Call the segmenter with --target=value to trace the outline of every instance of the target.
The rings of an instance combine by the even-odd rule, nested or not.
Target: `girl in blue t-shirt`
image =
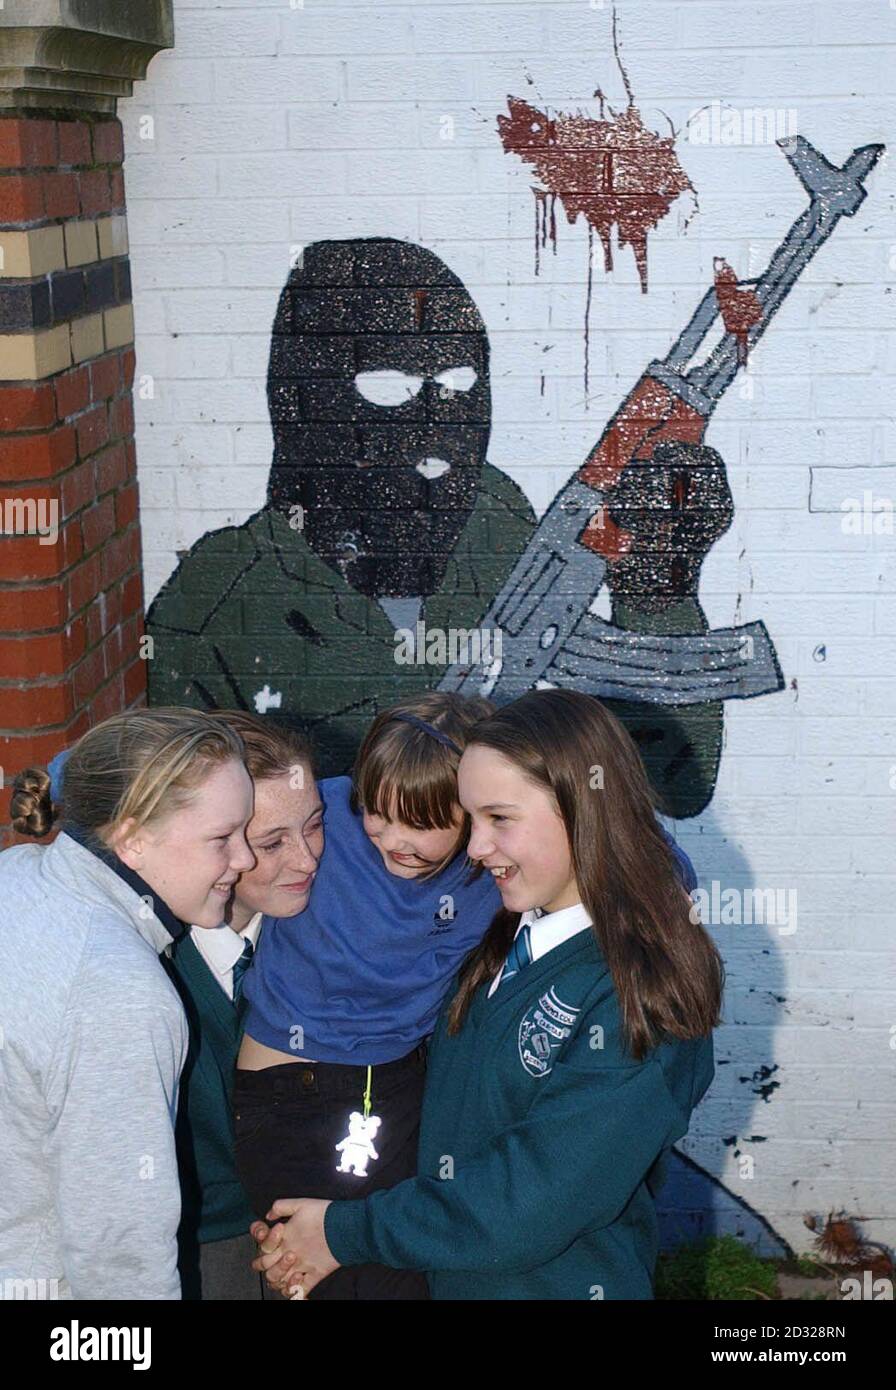
[[[233,1090],[237,1170],[257,1216],[264,1217],[274,1200],[296,1190],[323,1198],[363,1197],[415,1174],[428,1038],[450,983],[469,951],[478,945],[501,902],[493,877],[471,867],[466,852],[470,821],[457,800],[457,767],[471,727],[494,710],[487,699],[424,691],[380,713],[365,737],[351,776],[322,780],[326,841],[307,908],[295,917],[265,918],[261,945],[243,988],[248,1010]],[[363,1263],[337,1272],[314,1288],[313,1299],[422,1299],[429,1295],[423,1275]]]
[[[428,1271],[432,1297],[439,1300],[649,1300],[659,1235],[653,1197],[661,1181],[665,1155],[687,1132],[690,1116],[713,1076],[712,1030],[718,1022],[723,975],[720,957],[683,887],[683,864],[655,819],[653,795],[636,748],[622,725],[595,698],[572,690],[542,689],[528,692],[475,726],[458,768],[458,796],[472,820],[468,854],[494,875],[503,903],[484,938],[464,964],[432,1038],[416,1177],[359,1201],[310,1200],[299,1188],[271,1208],[270,1219],[291,1218],[272,1232],[263,1221],[252,1228],[263,1252],[257,1263],[273,1285],[312,1297],[321,1280],[371,1259],[405,1271]]]

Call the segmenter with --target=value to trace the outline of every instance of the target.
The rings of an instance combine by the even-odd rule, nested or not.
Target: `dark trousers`
[[[309,1197],[338,1200],[360,1198],[416,1175],[419,1126],[426,1067],[426,1049],[423,1043],[405,1058],[372,1068],[371,1112],[382,1120],[373,1141],[379,1157],[369,1160],[367,1177],[337,1171],[341,1156],[336,1147],[348,1134],[351,1112],[362,1112],[368,1068],[327,1063],[286,1063],[258,1071],[236,1070],[233,1095],[236,1163],[238,1174],[258,1218],[263,1220],[277,1198]],[[392,1270],[378,1264],[343,1267],[320,1282],[308,1296],[310,1300],[396,1299],[419,1300],[429,1298],[427,1280],[421,1272]]]
[[[264,1276],[252,1270],[251,1264],[258,1254],[255,1242],[248,1232],[235,1237],[199,1244],[192,1241],[188,1252],[182,1239],[179,1267],[181,1278],[183,1301],[260,1301],[264,1299],[266,1286]]]

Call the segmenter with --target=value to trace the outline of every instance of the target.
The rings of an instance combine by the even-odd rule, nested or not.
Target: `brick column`
[[[127,39],[104,36],[106,67],[113,76],[85,82],[83,70],[72,75],[87,91],[60,92],[47,58],[27,64],[20,91],[0,94],[0,176],[0,766],[0,847],[15,838],[7,828],[12,779],[24,766],[42,764],[99,720],[145,701],[146,662],[142,659],[143,601],[132,391],[135,363],[120,122],[114,114],[115,97],[131,87],[116,71],[127,66]],[[34,42],[35,55],[44,52],[46,30],[38,30]],[[86,34],[78,31],[76,52],[84,59]],[[6,36],[0,28],[0,71]],[[152,52],[140,37],[146,64]]]

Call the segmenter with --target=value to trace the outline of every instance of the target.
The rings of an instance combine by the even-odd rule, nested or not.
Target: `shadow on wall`
[[[780,1104],[782,1089],[775,1064],[773,1040],[786,985],[777,924],[732,923],[726,932],[713,917],[712,906],[703,920],[722,951],[727,977],[722,1029],[716,1033],[716,1076],[705,1099],[692,1116],[690,1133],[700,1137],[703,1152],[710,1142],[712,1171],[676,1148],[669,1157],[665,1180],[657,1195],[661,1249],[668,1250],[712,1236],[734,1235],[765,1257],[787,1257],[794,1252],[755,1206],[760,1204],[766,1139],[763,1123],[767,1105]],[[738,888],[738,900],[746,909],[746,889],[756,887],[753,872],[740,850],[723,836],[711,810],[703,814],[700,824],[705,847],[689,845],[700,887],[712,896],[712,883]],[[743,1175],[722,1180],[718,1175],[733,1154]],[[750,1038],[750,1056],[742,1057],[739,1034]],[[725,937],[732,932],[736,943],[726,950]],[[749,1030],[732,1027],[741,1020],[750,1021]]]

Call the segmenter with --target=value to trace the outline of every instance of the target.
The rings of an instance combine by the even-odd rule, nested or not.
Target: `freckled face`
[[[296,780],[292,773],[256,781],[254,814],[247,828],[247,838],[255,859],[254,867],[241,874],[235,889],[235,904],[247,921],[259,911],[273,917],[290,917],[305,910],[324,846],[323,804],[310,769],[306,767],[299,787],[291,784]]]
[[[493,874],[505,908],[516,913],[539,907],[550,913],[581,901],[564,823],[552,793],[528,779],[508,758],[482,745],[471,745],[464,751],[458,769],[459,801],[471,818],[472,831],[467,851],[471,858],[482,862]]]

